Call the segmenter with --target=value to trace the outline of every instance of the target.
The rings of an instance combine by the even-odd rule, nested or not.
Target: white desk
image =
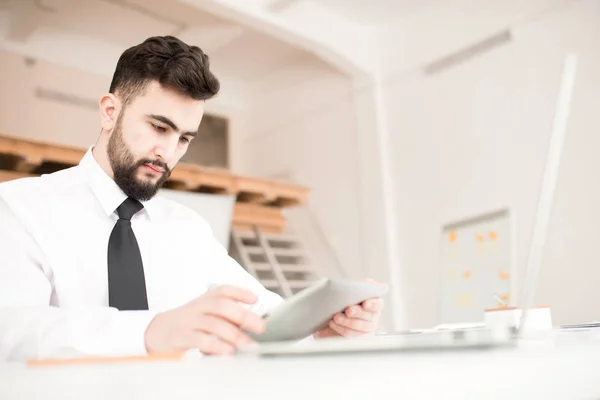
[[[521,348],[457,352],[398,353],[274,358],[262,359],[253,356],[233,357],[206,357],[192,360],[149,363],[83,365],[28,368],[21,364],[0,364],[0,400],[55,399],[128,399],[236,399],[240,398],[275,399],[397,399],[434,398],[453,399],[585,399],[600,398],[600,340],[551,346],[525,346]]]

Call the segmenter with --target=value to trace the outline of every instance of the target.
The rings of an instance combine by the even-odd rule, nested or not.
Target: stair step
[[[311,264],[307,253],[300,238],[291,233],[261,233],[260,237],[267,242],[264,247],[254,231],[233,231],[231,235],[237,254],[244,261],[245,266],[263,286],[285,297],[298,292],[312,285],[318,277],[316,270]],[[269,261],[271,257],[267,256],[267,252],[276,258],[276,262],[279,270],[273,268]],[[289,287],[290,291],[284,291],[276,277],[283,278],[285,286]]]
[[[271,248],[272,253],[277,256],[289,257],[304,258],[305,254],[299,249],[275,248]],[[259,246],[244,246],[245,251],[249,254],[256,255],[264,255],[265,253],[263,248]]]
[[[256,239],[256,236],[254,232],[248,231],[232,231],[233,234],[241,239]]]
[[[299,289],[308,287],[314,282],[305,280],[288,280],[287,282],[290,288],[295,289]],[[265,287],[269,289],[279,288],[280,286],[278,281],[274,279],[270,279],[268,280],[260,280],[260,283]]]
[[[297,236],[293,234],[285,233],[264,233],[261,235],[267,239],[267,240],[272,241],[283,242],[296,243],[300,241]],[[234,234],[238,236],[239,238],[249,240],[259,240],[254,232],[242,231],[234,231]]]
[[[304,264],[288,264],[278,263],[280,268],[284,272],[308,273],[314,273],[314,269],[312,266]],[[269,263],[252,263],[255,270],[260,271],[270,271],[273,269]]]

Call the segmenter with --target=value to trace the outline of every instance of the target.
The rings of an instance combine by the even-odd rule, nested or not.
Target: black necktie
[[[111,233],[108,246],[108,272],[109,294],[109,305],[120,310],[147,310],[148,306],[144,272],[139,246],[131,226],[131,217],[142,209],[143,205],[138,201],[132,198],[128,198],[116,209],[119,218]]]

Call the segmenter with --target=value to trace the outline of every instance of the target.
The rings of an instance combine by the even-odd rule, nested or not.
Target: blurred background
[[[118,57],[127,48],[155,35],[172,35],[201,48],[210,56],[212,69],[221,81],[222,92],[208,103],[199,136],[183,160],[194,179],[175,177],[168,186],[169,193],[207,217],[233,256],[267,286],[287,297],[322,276],[380,280],[391,284],[384,323],[387,330],[427,327],[447,322],[475,322],[483,318],[483,309],[505,304],[518,304],[545,160],[554,117],[565,54],[576,52],[579,60],[542,271],[537,284],[536,305],[550,305],[554,324],[591,321],[600,318],[600,208],[600,156],[600,0],[77,0],[0,0],[0,179],[5,180],[56,170],[76,164],[64,151],[84,151],[95,142],[100,130],[98,100],[108,89]]]

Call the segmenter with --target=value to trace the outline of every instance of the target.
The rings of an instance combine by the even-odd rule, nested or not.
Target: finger
[[[203,332],[198,331],[194,331],[191,341],[192,345],[191,344],[190,348],[196,348],[201,352],[205,354],[214,355],[229,355],[235,353],[235,348],[233,345],[222,340],[218,337],[214,335]]]
[[[337,325],[356,331],[363,333],[370,333],[375,331],[377,327],[375,323],[371,321],[367,321],[359,319],[353,318],[348,317],[340,313],[334,315],[333,320]]]
[[[212,296],[221,297],[225,297],[237,301],[248,304],[254,304],[257,300],[257,296],[252,292],[235,286],[227,285],[223,285],[209,291],[208,294]]]
[[[266,326],[263,318],[251,311],[246,309],[242,305],[235,301],[225,297],[216,297],[211,301],[199,303],[199,311],[204,314],[210,314],[224,319],[245,330],[251,331],[255,333],[262,333]]]
[[[215,335],[222,340],[236,347],[255,342],[251,338],[238,327],[230,322],[221,318],[210,315],[205,315],[201,317],[196,329],[207,333]]]
[[[330,328],[339,335],[347,337],[364,335],[364,333],[362,332],[356,331],[347,327],[337,324],[334,320],[330,320],[329,325]]]
[[[318,339],[319,338],[325,338],[329,337],[338,336],[337,332],[333,331],[332,328],[327,325],[327,326],[319,330],[314,333],[314,337]]]
[[[370,311],[365,311],[364,307],[360,305],[356,305],[347,308],[344,313],[347,317],[361,319],[367,321],[372,321],[376,319],[377,315],[376,313],[368,312]]]
[[[382,311],[384,307],[384,303],[383,299],[379,298],[374,298],[366,300],[361,304],[365,310],[376,313]]]

